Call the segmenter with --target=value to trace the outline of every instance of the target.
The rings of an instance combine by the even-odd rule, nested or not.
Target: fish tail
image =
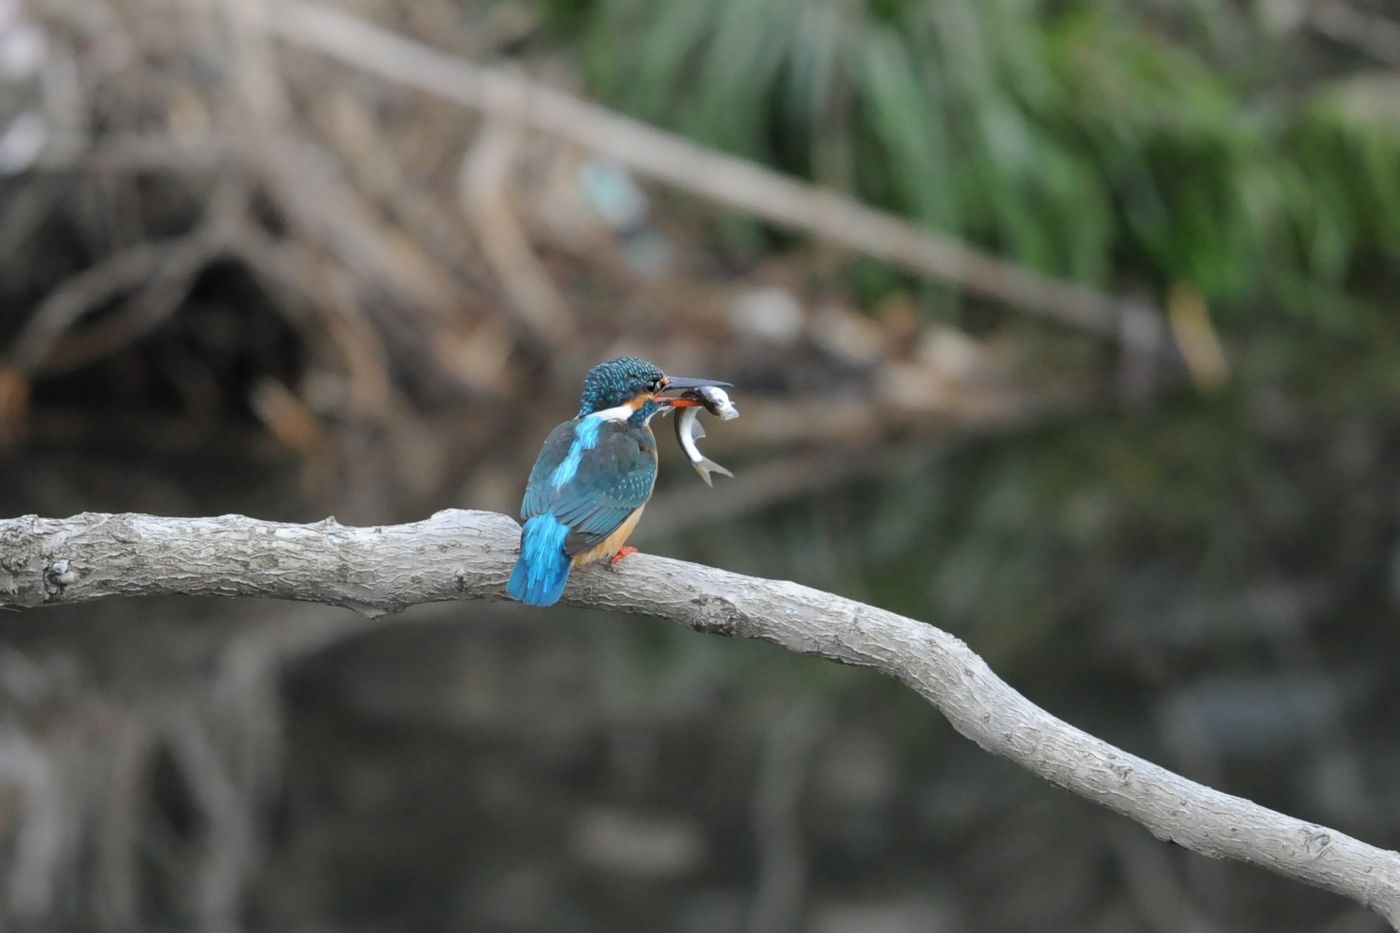
[[[549,512],[529,519],[524,525],[521,538],[521,552],[508,583],[508,593],[513,599],[530,605],[545,606],[554,604],[561,598],[569,577],[571,562],[562,545],[569,529]]]
[[[697,471],[701,476],[707,485],[713,486],[713,482],[710,473],[719,473],[732,478],[733,476],[732,472],[722,466],[707,458],[702,458],[700,462],[695,465]]]

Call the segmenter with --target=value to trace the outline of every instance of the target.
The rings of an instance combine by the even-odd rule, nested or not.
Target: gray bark
[[[1155,836],[1211,857],[1239,860],[1342,894],[1380,913],[1396,929],[1400,929],[1400,855],[1198,784],[1103,742],[1047,713],[1006,684],[961,640],[928,624],[791,582],[764,580],[661,557],[636,554],[611,571],[600,567],[576,571],[564,598],[571,605],[651,616],[712,634],[757,638],[796,652],[876,670],[899,679],[938,708],[962,735],[1065,789],[1139,822]],[[23,608],[124,596],[168,594],[273,597],[343,606],[374,616],[422,603],[461,599],[501,599],[517,550],[519,526],[505,515],[450,509],[414,524],[359,528],[327,520],[307,526],[236,517],[182,518],[87,513],[66,519],[20,518],[0,520],[0,608]]]

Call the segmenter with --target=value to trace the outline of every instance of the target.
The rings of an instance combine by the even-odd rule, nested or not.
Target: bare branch
[[[870,668],[897,678],[934,704],[965,737],[1065,789],[1137,821],[1158,837],[1212,857],[1239,860],[1336,892],[1376,911],[1400,930],[1400,855],[1198,784],[1099,740],[1049,714],[1007,685],[961,640],[928,624],[793,583],[758,579],[671,559],[642,555],[627,559],[616,573],[592,568],[577,573],[565,596],[572,605],[653,616],[707,633],[760,639],[799,653]],[[87,513],[67,519],[16,518],[0,521],[0,608],[32,607],[113,597],[167,594],[273,597],[345,606],[373,616],[432,601],[503,598],[520,528],[505,515],[450,509],[415,524],[361,528],[342,526],[331,518],[311,526],[268,522],[237,516],[178,518]]]

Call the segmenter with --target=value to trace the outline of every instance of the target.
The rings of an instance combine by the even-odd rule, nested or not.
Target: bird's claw
[[[606,567],[610,570],[616,570],[619,562],[626,557],[632,554],[638,553],[638,548],[630,546],[625,546],[617,551],[607,562]]]

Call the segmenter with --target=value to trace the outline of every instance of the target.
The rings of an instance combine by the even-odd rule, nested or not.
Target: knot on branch
[[[49,563],[44,570],[44,579],[47,590],[51,598],[59,598],[66,587],[78,581],[79,575],[69,560],[61,559]]]
[[[692,605],[696,607],[693,626],[695,630],[708,634],[730,637],[737,635],[743,615],[733,602],[723,597],[708,595],[700,595],[691,600]]]

